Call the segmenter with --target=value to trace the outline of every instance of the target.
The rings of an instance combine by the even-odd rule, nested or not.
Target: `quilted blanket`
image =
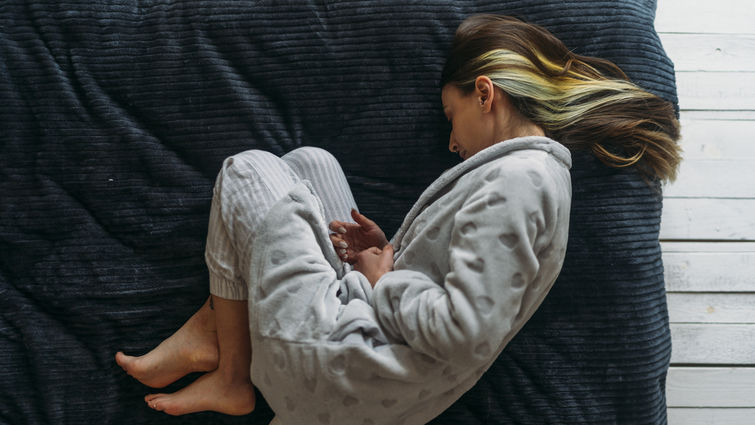
[[[273,415],[260,397],[255,412],[242,418],[205,412],[176,419],[148,409],[140,398],[150,390],[124,374],[113,360],[114,351],[143,354],[179,327],[206,299],[208,278],[203,256],[213,181],[224,157],[248,149],[264,149],[279,155],[302,145],[322,146],[340,159],[362,212],[377,221],[390,235],[423,189],[458,159],[447,151],[448,130],[440,105],[439,75],[455,28],[467,15],[483,12],[507,13],[544,25],[578,53],[603,57],[616,62],[637,84],[676,103],[673,67],[653,30],[655,0],[478,0],[212,1],[190,0],[4,0],[0,5],[0,423],[65,424],[100,423],[268,423]],[[515,387],[510,395],[484,384],[438,423],[508,423],[509,419],[530,423],[585,421],[617,413],[612,403],[600,401],[593,406],[573,395],[552,399],[560,409],[526,397],[558,381],[558,370],[537,366],[515,369],[510,355],[504,368],[484,379]],[[608,247],[589,258],[567,254],[564,278],[576,281],[588,292],[601,285],[578,271],[594,269],[604,255],[627,256]],[[575,159],[573,184],[608,181],[599,163]],[[641,324],[666,341],[665,298],[647,297],[655,311]],[[657,207],[640,230],[652,246],[642,254],[659,270],[660,252],[653,244]],[[575,188],[575,221],[599,213],[599,205],[581,202]],[[668,344],[647,343],[662,348],[649,367],[656,377],[667,363]],[[619,182],[634,181],[629,173],[611,173]],[[662,294],[662,278],[654,274],[654,293]],[[663,423],[666,414],[655,413],[648,423]],[[575,239],[574,252],[594,241]],[[166,390],[173,391],[197,376],[189,376]],[[581,385],[571,370],[567,381]],[[532,370],[547,372],[547,378],[534,376]],[[632,214],[617,217],[632,223]]]

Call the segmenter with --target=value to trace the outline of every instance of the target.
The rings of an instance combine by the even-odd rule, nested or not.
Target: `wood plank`
[[[659,34],[667,55],[674,61],[675,71],[755,71],[755,35],[743,34]]]
[[[682,110],[755,110],[755,72],[676,72],[677,89],[679,97],[679,105]]]
[[[755,408],[669,408],[667,412],[668,416],[668,425],[751,425],[755,417]]]
[[[665,198],[680,197],[731,198],[746,198],[755,199],[755,160],[747,158],[740,159],[686,159],[680,164],[679,173],[676,180],[672,183],[665,185],[664,194]]]
[[[755,121],[755,111],[725,111],[703,110],[698,111],[681,111],[681,115],[682,119],[705,121],[713,120],[716,121]],[[740,137],[745,136],[740,133]]]
[[[730,367],[716,368],[703,367],[699,368],[689,367],[674,367],[669,370],[667,381],[667,407],[755,407],[755,368]]]
[[[694,33],[720,33],[727,34],[738,33],[745,34],[755,32],[753,25],[755,21],[755,7],[750,0],[720,0],[713,2],[707,1],[673,0],[662,0],[657,2],[657,9],[655,23],[655,28],[659,32]]]
[[[755,251],[755,242],[683,242],[660,242],[664,252],[718,252],[725,253],[750,252]]]
[[[755,293],[742,294],[742,293],[727,294],[713,293],[668,293],[667,297],[670,322],[675,323],[712,323],[755,324]],[[755,271],[753,266],[751,271]]]
[[[660,234],[661,239],[682,240],[730,240],[755,241],[755,199],[732,199],[678,198],[666,197],[664,201]]]
[[[732,120],[724,118],[717,119],[715,114],[710,116],[706,119],[700,116],[692,117],[688,114],[683,114],[680,121],[682,132],[681,145],[684,151],[684,162],[698,159],[711,160],[717,159],[724,160],[745,160],[755,164],[755,157],[755,114],[748,120]]]
[[[663,242],[662,247],[666,288],[668,292],[755,292],[755,243],[748,242],[728,243],[711,243]]]
[[[735,324],[671,324],[672,348],[671,364],[696,364],[715,365],[713,364],[728,365],[734,364],[743,365],[755,365],[755,325]],[[755,406],[754,402],[751,406]]]
[[[668,241],[661,244],[664,253],[724,253],[728,255],[730,253],[755,252],[755,242],[673,242]]]
[[[690,119],[684,114],[681,119],[682,131],[681,143],[684,157],[677,180],[665,187],[664,193],[666,197],[755,198],[755,186],[751,182],[755,181],[755,135],[755,121]]]

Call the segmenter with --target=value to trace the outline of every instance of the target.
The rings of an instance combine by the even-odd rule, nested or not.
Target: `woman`
[[[619,70],[607,62],[574,55],[544,29],[506,17],[480,16],[468,19],[459,28],[442,78],[442,107],[453,127],[448,147],[465,161],[445,173],[422,194],[389,245],[379,228],[358,213],[352,214],[357,224],[347,224],[344,216],[354,202],[333,158],[318,150],[297,150],[281,159],[259,151],[240,154],[227,160],[216,182],[206,256],[211,275],[211,298],[178,332],[145,356],[136,358],[117,353],[116,360],[126,371],[147,385],[161,387],[192,371],[209,371],[178,394],[146,396],[149,406],[176,415],[205,409],[240,415],[254,409],[254,395],[247,368],[251,357],[247,322],[254,350],[251,374],[282,423],[418,423],[427,423],[471,387],[538,307],[559,273],[565,253],[570,204],[569,149],[588,149],[604,162],[617,167],[635,165],[651,179],[672,178],[678,162],[678,127],[671,106],[625,81]],[[325,168],[333,178],[322,179],[309,171]],[[343,268],[337,255],[354,265],[354,272]],[[327,235],[324,222],[330,219],[336,235]],[[321,158],[319,165],[312,165],[311,157]]]
[[[436,424],[474,424],[513,423],[554,424],[666,424],[665,384],[671,350],[658,231],[661,213],[660,182],[674,179],[680,158],[679,129],[670,104],[625,84],[624,74],[612,64],[596,59],[576,56],[544,30],[514,23],[504,26],[509,42],[499,42],[540,64],[526,78],[516,71],[499,79],[518,101],[520,110],[547,128],[547,135],[569,147],[572,152],[572,204],[567,255],[559,278],[538,310],[471,391],[431,423]],[[477,53],[495,50],[487,41],[491,27],[471,20],[460,27],[442,82],[460,81],[473,76],[476,70],[464,66]],[[601,79],[594,70],[600,70],[606,77]],[[457,71],[468,76],[457,78]],[[541,83],[526,85],[527,80]],[[569,113],[553,114],[560,109]]]

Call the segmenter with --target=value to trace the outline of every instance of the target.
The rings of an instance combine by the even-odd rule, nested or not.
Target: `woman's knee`
[[[226,173],[230,171],[234,173],[244,173],[250,170],[256,170],[261,168],[268,164],[272,164],[281,159],[268,151],[254,149],[238,153],[225,159],[220,173]]]
[[[269,152],[260,150],[249,150],[233,155],[225,160],[216,180],[214,190],[214,196],[218,197],[223,193],[225,197],[240,193],[245,193],[255,197],[277,197],[284,193],[297,182],[298,178],[290,166],[275,155]]]
[[[322,170],[336,167],[340,170],[340,165],[337,159],[331,153],[324,149],[311,146],[305,146],[296,149],[288,153],[281,158],[293,168],[298,173],[307,175],[309,170]]]
[[[277,156],[269,152],[261,150],[249,150],[233,155],[225,160],[220,171],[219,179],[225,180],[239,180],[246,181],[251,179],[255,180],[269,178],[283,174],[287,176],[290,175],[290,168]]]

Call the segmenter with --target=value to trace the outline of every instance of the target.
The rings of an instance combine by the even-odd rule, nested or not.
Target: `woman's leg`
[[[248,308],[246,300],[230,300],[211,295],[211,301],[215,315],[219,353],[219,360],[217,369],[203,375],[191,384],[176,393],[168,394],[149,394],[144,399],[151,408],[173,415],[180,415],[202,411],[214,411],[232,415],[242,415],[250,413],[255,408],[255,394],[249,375],[249,368],[251,361],[251,351],[248,324]]]
[[[184,389],[172,394],[154,394],[144,397],[150,407],[174,415],[179,415],[207,410],[236,415],[246,414],[253,410],[255,404],[254,391],[249,374],[251,351],[248,319],[247,284],[242,277],[248,274],[249,242],[254,236],[257,227],[269,208],[290,190],[298,179],[285,163],[270,153],[259,151],[247,151],[226,160],[216,182],[208,232],[206,260],[210,274],[210,288],[211,296],[208,303],[210,314],[214,313],[219,357],[216,369],[202,376]]]
[[[218,367],[218,345],[215,318],[215,313],[212,308],[212,296],[203,305],[174,335],[165,340],[157,347],[145,355],[138,357],[127,356],[120,352],[116,354],[116,361],[127,373],[146,385],[155,388],[162,388],[191,372],[212,371]],[[216,180],[209,219],[205,258],[210,274],[210,292],[227,299],[246,300],[246,285],[238,270],[238,261],[234,246],[222,219],[220,194],[223,192],[227,171],[234,161],[229,159],[224,162],[223,167]]]
[[[249,366],[251,358],[248,329],[247,285],[242,278],[248,272],[239,258],[248,258],[247,241],[254,236],[254,229],[271,205],[287,192],[301,178],[309,180],[323,203],[326,221],[336,220],[351,221],[349,211],[356,206],[344,174],[335,158],[324,150],[315,148],[300,148],[283,157],[283,161],[271,154],[259,151],[246,152],[227,159],[216,182],[208,232],[206,259],[210,275],[211,298],[177,332],[145,356],[133,357],[118,353],[115,358],[125,370],[144,384],[155,387],[164,387],[189,372],[213,370],[182,390],[173,394],[156,394],[145,397],[150,407],[176,415],[205,410],[212,410],[230,414],[246,414],[254,408],[254,394],[249,375]]]

